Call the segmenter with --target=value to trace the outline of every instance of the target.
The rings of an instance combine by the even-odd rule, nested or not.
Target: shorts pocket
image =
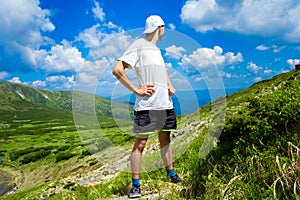
[[[142,126],[146,126],[150,124],[151,122],[151,120],[149,114],[144,114],[139,116],[138,115],[137,125]]]

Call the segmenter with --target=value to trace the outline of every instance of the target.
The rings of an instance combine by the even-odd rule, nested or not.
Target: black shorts
[[[152,110],[134,111],[134,125],[133,132],[136,133],[143,134],[152,133],[157,130],[167,131],[171,131],[176,129],[177,127],[176,115],[174,109],[168,109],[166,110]]]

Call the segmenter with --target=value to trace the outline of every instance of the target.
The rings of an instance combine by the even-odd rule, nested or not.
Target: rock
[[[102,173],[104,176],[110,175],[109,174],[109,172],[107,170]]]
[[[156,145],[152,147],[151,151],[155,151],[159,149],[159,145]]]
[[[181,130],[177,130],[173,132],[172,135],[173,138],[177,137],[184,134],[185,131]]]

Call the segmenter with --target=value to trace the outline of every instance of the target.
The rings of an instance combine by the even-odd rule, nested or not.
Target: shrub
[[[51,150],[42,150],[44,149],[41,150],[36,152],[32,152],[23,156],[20,161],[21,164],[27,164],[31,162],[34,162],[47,156],[50,154],[51,154]]]
[[[91,154],[87,149],[83,149],[85,150],[82,150],[81,155],[83,157],[91,155]]]
[[[56,148],[56,146],[48,145],[50,146],[40,147],[34,147],[36,148],[31,147],[27,147],[27,148],[14,151],[9,152],[9,156],[12,161],[16,161],[19,158],[25,155],[27,156],[25,157],[29,157],[33,155],[34,158],[36,154],[42,154],[43,150],[44,152],[48,152],[49,149],[50,151],[50,153],[53,148]]]
[[[58,151],[64,151],[70,148],[70,146],[68,145],[64,145],[66,146],[60,146],[58,149]]]
[[[56,162],[59,162],[63,160],[67,160],[73,157],[75,155],[73,154],[69,151],[65,151],[63,152],[59,152],[56,156]]]

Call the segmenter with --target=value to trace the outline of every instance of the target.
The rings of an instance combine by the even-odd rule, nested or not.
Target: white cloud
[[[260,51],[265,51],[270,49],[270,47],[264,45],[260,45],[255,48]]]
[[[208,69],[213,67],[222,68],[227,65],[235,64],[243,61],[243,57],[241,53],[237,53],[236,56],[234,53],[230,52],[223,54],[223,50],[220,46],[216,46],[212,49],[208,48],[199,48],[189,55],[185,55],[182,60],[182,65],[184,69],[188,72],[192,72],[196,70],[201,70]],[[197,69],[192,69],[195,68]]]
[[[166,51],[165,56],[170,57],[176,59],[180,59],[183,55],[183,54],[186,50],[182,47],[178,47],[174,45],[170,46],[165,49]]]
[[[214,20],[209,20],[209,18],[214,16],[212,12],[209,16],[208,13],[213,11],[217,9],[217,5],[215,1],[213,0],[200,0],[198,1],[186,1],[186,2],[182,9],[181,18],[183,22],[188,24],[195,28],[197,31],[204,32],[211,29],[211,28],[208,24]]]
[[[228,79],[233,78],[238,78],[238,75],[232,74],[227,72],[221,71],[220,74],[221,77],[228,78]]]
[[[2,80],[10,76],[10,74],[9,73],[5,71],[1,71],[0,74],[0,80]]]
[[[113,77],[111,73],[112,69],[109,67],[113,64],[110,60],[105,57],[104,56],[101,60],[97,60],[93,62],[91,61],[85,61],[82,68],[80,70],[77,74],[76,77],[76,90],[86,91],[87,92],[94,93],[96,89],[97,86],[102,84],[104,82],[111,83],[109,84],[114,84],[115,79],[113,79]],[[105,92],[109,92],[109,89],[108,91]]]
[[[20,56],[22,60],[22,64],[24,64],[36,69],[40,65],[41,65],[40,61],[44,60],[48,53],[47,54],[46,50],[40,49],[42,50],[36,49],[34,49],[27,46],[22,46],[16,43],[14,43],[14,49],[16,49],[20,52]]]
[[[194,80],[197,82],[198,82],[205,80],[201,77],[196,77]]]
[[[265,75],[270,74],[274,71],[267,69],[265,69],[263,73],[264,73]]]
[[[288,59],[287,62],[291,68],[294,68],[296,64],[299,64],[300,63],[300,59]]]
[[[83,64],[84,63],[84,59],[82,58],[81,53],[76,47],[72,47],[68,42],[64,41],[63,41],[62,45],[56,45],[51,47],[51,49],[43,62],[45,63],[41,67],[41,68],[48,72],[64,72],[68,71],[70,72],[74,72],[78,71]]]
[[[110,21],[107,24],[105,21],[105,14],[98,4],[95,0],[95,8],[93,11],[94,13],[102,23],[98,23],[89,28],[82,31],[79,34],[75,39],[76,42],[81,42],[85,45],[83,46],[88,49],[88,54],[85,61],[80,69],[77,73],[76,78],[76,89],[83,91],[94,93],[95,92],[103,92],[101,88],[107,90],[106,93],[111,92],[111,91],[115,85],[116,78],[111,74],[112,69],[111,68],[115,63],[117,58],[121,56],[121,55],[126,49],[133,41],[134,39],[129,35],[121,28],[116,25]]]
[[[113,82],[110,67],[114,63],[116,58],[129,46],[133,39],[131,36],[126,35],[122,29],[110,21],[106,23],[105,14],[98,1],[95,0],[92,10],[94,16],[99,23],[81,32],[76,38],[74,42],[83,42],[89,54],[86,59],[82,57],[81,51],[70,42],[65,40],[56,45],[54,40],[44,36],[46,31],[50,32],[54,30],[55,26],[50,22],[51,11],[40,8],[40,0],[2,0],[0,10],[0,44],[1,56],[9,58],[0,65],[0,79],[8,78],[10,76],[8,69],[15,71],[22,71],[22,72],[35,70],[43,74],[44,72],[48,77],[44,80],[38,80],[22,83],[36,87],[42,87],[54,89],[67,89],[73,87],[75,83],[74,76],[68,76],[66,75],[78,73],[77,77],[79,81],[91,84],[93,80],[95,84],[104,79]],[[20,77],[14,77],[9,81],[21,83]],[[16,66],[10,63],[12,61],[19,64]]]
[[[110,67],[112,63],[106,58],[105,57],[100,60],[94,61],[96,62],[86,61],[83,66],[80,70],[78,74],[79,77],[77,81],[80,83],[86,84],[90,83],[97,84],[99,78],[103,76],[106,70],[106,69]],[[90,78],[87,77],[91,76],[90,77]]]
[[[33,87],[40,88],[44,88],[49,87],[53,90],[61,90],[72,89],[74,86],[75,82],[73,74],[72,76],[56,75],[58,76],[52,76],[46,77],[46,80],[42,81],[43,80],[38,80],[26,82],[22,82],[20,78],[18,77],[14,77],[10,80],[7,81],[26,85]]]
[[[234,54],[233,52],[229,52],[225,54],[224,53],[225,59],[225,61],[226,65],[231,64],[239,63],[243,61],[243,57],[241,53],[240,52],[235,55]]]
[[[83,42],[85,47],[89,49],[89,59],[95,60],[105,56],[114,57],[114,58],[120,56],[131,43],[133,40],[133,38],[125,33],[122,29],[118,28],[115,24],[109,23],[106,27],[99,24],[97,24],[89,28],[84,30],[76,37],[76,41],[80,41]]]
[[[247,66],[247,70],[248,69],[251,71],[256,72],[263,69],[261,68],[263,67],[258,66],[254,63],[253,62],[249,62]]]
[[[108,22],[106,26],[110,29],[118,29],[118,26],[111,22],[111,21],[109,22]]]
[[[279,47],[275,45],[273,45],[272,48],[274,53],[278,53],[279,52],[283,49],[287,47],[283,46],[281,46]]]
[[[256,0],[241,0],[232,2],[226,2],[214,0],[187,0],[182,9],[181,16],[182,22],[189,25],[199,32],[205,32],[217,29],[227,31],[232,31],[249,35],[258,35],[270,37],[282,37],[287,40],[292,41],[300,41],[300,25],[299,21],[300,15],[299,11],[300,7],[300,2],[297,0],[270,0],[266,1]]]
[[[97,24],[81,32],[80,33],[76,38],[77,41],[81,41],[84,42],[86,48],[94,48],[100,45],[101,39],[102,41],[105,37],[105,34],[98,30],[98,27],[100,27],[100,24]]]
[[[14,71],[20,70],[24,71],[25,68],[37,68],[37,60],[40,55],[39,49],[42,45],[46,45],[54,41],[44,35],[43,36],[44,32],[49,32],[54,31],[55,27],[52,23],[49,18],[51,14],[49,10],[41,8],[39,4],[39,0],[2,0],[0,8],[0,47],[3,51],[0,53],[7,58],[9,58],[4,61],[6,66],[10,66],[9,70]],[[9,61],[11,57],[15,62],[21,63],[19,66],[12,67],[10,61]]]
[[[46,77],[46,81],[47,85],[54,89],[59,90],[72,89],[70,88],[74,87],[75,82],[74,80],[74,76],[69,76],[60,75],[56,76],[52,76]]]
[[[81,87],[83,86],[86,87],[86,86],[90,87],[92,84],[92,86],[96,86],[98,82],[98,80],[97,76],[89,74],[86,72],[82,72],[77,75],[77,82],[79,82]]]
[[[34,81],[33,81],[31,85],[31,86],[36,87],[46,87],[47,85],[48,84],[44,81],[38,80]]]
[[[104,22],[105,14],[102,8],[100,7],[99,2],[95,1],[94,0],[95,6],[96,7],[92,8],[93,14],[94,12],[94,17],[102,22],[103,20]]]
[[[50,21],[48,17],[50,16],[50,11],[39,7],[39,0],[13,0],[15,1],[7,0],[2,0],[0,10],[0,25],[1,29],[0,34],[0,42],[8,44],[14,41],[15,42],[21,45],[35,47],[39,46],[45,38],[41,34],[41,32],[52,31],[56,28]]]
[[[177,29],[176,28],[176,26],[172,23],[170,23],[168,24],[170,29],[173,30]]]
[[[8,81],[11,82],[21,84],[21,81],[19,77],[14,77],[10,80]]]
[[[255,79],[254,77],[254,82],[257,82],[262,81],[262,77],[256,77]]]
[[[284,46],[279,46],[275,45],[269,46],[264,45],[260,45],[256,47],[257,50],[262,51],[266,51],[271,49],[274,53],[278,53],[279,52],[286,47]]]
[[[90,49],[89,55],[91,59],[97,60],[95,59],[100,59],[103,57],[119,58],[128,46],[132,43],[134,39],[129,35],[123,32],[120,33],[116,33],[106,34],[104,39],[101,42],[96,48]]]

